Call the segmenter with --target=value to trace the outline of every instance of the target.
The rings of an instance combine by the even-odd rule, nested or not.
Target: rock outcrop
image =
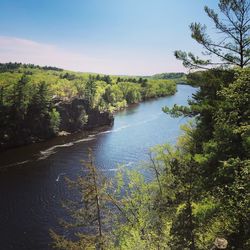
[[[56,108],[60,115],[61,119],[59,130],[62,131],[71,132],[69,133],[85,130],[91,130],[103,126],[109,126],[113,125],[114,119],[113,115],[108,112],[101,112],[97,109],[92,109],[87,101],[83,99],[74,99],[68,102],[64,102],[60,101],[55,104]]]

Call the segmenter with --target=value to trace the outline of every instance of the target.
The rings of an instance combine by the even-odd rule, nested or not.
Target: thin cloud
[[[13,37],[0,36],[0,62],[4,63],[7,62],[15,62],[30,63],[45,66],[45,65],[54,66],[66,69],[85,72],[94,72],[110,74],[121,74],[144,75],[148,75],[156,73],[171,71],[179,71],[183,69],[177,64],[172,63],[174,59],[172,56],[164,59],[156,56],[152,57],[142,53],[141,55],[134,52],[127,53],[127,51],[110,51],[103,49],[101,55],[97,51],[93,51],[93,57],[90,57],[81,53],[73,52],[59,47],[55,45],[47,44],[42,43],[26,39]],[[167,66],[167,62],[169,62],[169,67]]]
[[[72,52],[68,51],[53,45],[40,43],[30,40],[20,38],[0,36],[0,58],[1,62],[14,62],[31,63],[41,65],[48,65],[60,67],[67,69],[69,69],[81,71],[85,71],[92,68],[96,63],[100,63],[100,60],[93,58],[85,57],[79,54]]]

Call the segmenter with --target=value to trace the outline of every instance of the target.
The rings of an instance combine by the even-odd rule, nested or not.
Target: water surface
[[[35,250],[50,249],[49,245],[51,241],[48,232],[49,228],[58,229],[57,219],[65,215],[60,201],[70,195],[63,178],[64,175],[74,178],[78,174],[81,167],[80,160],[86,159],[88,148],[92,148],[96,165],[110,177],[118,164],[125,164],[129,167],[133,167],[140,162],[148,159],[149,147],[168,142],[173,144],[180,133],[180,125],[185,123],[186,119],[182,118],[174,119],[163,113],[161,109],[166,105],[171,106],[176,103],[182,105],[186,105],[188,100],[196,90],[188,85],[178,85],[178,92],[173,96],[156,99],[132,106],[127,109],[116,114],[113,127],[87,136],[81,133],[65,137],[58,138],[45,142],[7,151],[0,154],[0,194],[0,248],[6,250],[13,249],[17,250],[28,249]]]

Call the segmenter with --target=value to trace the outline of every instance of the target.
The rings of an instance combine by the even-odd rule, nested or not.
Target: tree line
[[[135,103],[151,98],[162,96],[171,95],[176,92],[176,85],[174,81],[160,80],[151,80],[145,81],[137,80],[132,82],[133,78],[122,78],[106,75],[79,73],[61,70],[53,67],[42,67],[29,64],[12,63],[0,64],[0,144],[4,144],[12,141],[22,141],[26,138],[29,141],[35,141],[40,138],[43,139],[56,135],[60,127],[60,115],[56,108],[56,103],[61,101],[65,102],[69,102],[76,98],[84,99],[88,104],[90,109],[96,109],[102,112],[104,111],[111,112],[127,107],[127,105]]]

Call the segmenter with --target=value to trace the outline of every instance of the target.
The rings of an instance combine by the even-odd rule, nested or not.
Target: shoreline
[[[54,148],[67,147],[72,146],[79,142],[85,140],[89,140],[92,136],[93,138],[98,134],[107,132],[113,127],[114,119],[112,124],[98,127],[91,129],[87,128],[81,131],[77,131],[69,133],[65,131],[61,131],[55,136],[50,138],[37,141],[30,143],[5,149],[0,152],[0,159],[11,159],[11,156],[16,155],[16,152],[29,150],[27,151],[31,152],[29,157],[24,158],[16,159],[14,163],[11,161],[3,161],[3,166],[0,166],[0,172],[7,171],[13,168],[18,168],[23,165],[31,161],[38,160],[43,160],[43,152],[50,150],[51,148],[56,149]],[[110,114],[114,117],[117,113],[125,111],[127,109],[129,109],[141,104],[142,103],[153,101],[162,98],[173,96],[177,93],[177,89],[175,94],[145,99],[137,103],[130,104],[126,107],[122,109],[114,111],[114,112]]]
[[[73,131],[75,132],[70,132],[62,130],[60,131],[56,134],[48,138],[34,138],[29,140],[29,138],[23,143],[18,145],[8,146],[0,148],[0,155],[5,152],[16,149],[33,145],[49,142],[58,138],[65,138],[72,135],[77,134],[85,133],[87,137],[90,133],[95,133],[96,131],[101,130],[104,128],[112,127],[114,122],[114,115],[125,110],[138,105],[145,102],[150,101],[156,100],[160,98],[168,97],[173,96],[177,93],[178,90],[176,88],[176,92],[174,94],[164,95],[166,96],[151,97],[146,99],[142,99],[140,102],[136,103],[132,103],[123,108],[112,111],[114,112],[109,112],[110,116],[112,116],[112,120],[110,124],[103,125],[94,127],[92,128],[87,126],[81,130]]]
[[[114,126],[112,125],[107,125],[103,126],[93,129],[94,130],[82,131],[74,132],[66,135],[56,136],[49,139],[24,145],[6,149],[6,150],[0,152],[0,162],[1,160],[0,172],[7,171],[12,168],[20,167],[20,166],[32,161],[39,161],[45,159],[51,155],[45,156],[47,151],[53,151],[51,150],[59,148],[72,146],[86,140],[90,140],[100,133],[104,133]],[[14,161],[16,162],[8,161],[9,159],[13,159],[12,156],[17,154],[17,152],[22,151],[26,152],[27,150],[30,152],[29,157],[19,158]],[[5,162],[2,160],[5,159]]]

